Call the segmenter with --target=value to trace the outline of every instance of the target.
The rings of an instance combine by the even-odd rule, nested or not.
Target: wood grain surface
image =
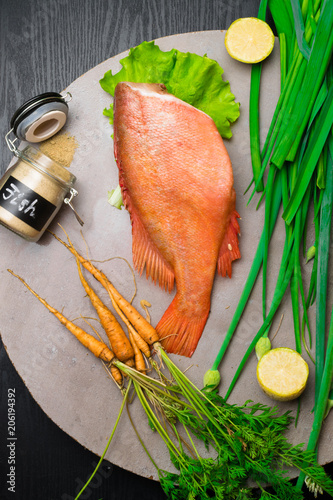
[[[51,91],[59,92],[79,76],[106,59],[144,41],[178,33],[209,30],[227,29],[231,22],[239,17],[256,16],[259,4],[257,0],[67,0],[0,0],[0,91],[1,95],[0,132],[2,143],[0,150],[0,174],[8,167],[11,155],[5,144],[4,137],[9,128],[10,119],[15,110],[27,99],[42,92]],[[48,419],[32,398],[12,365],[1,342],[0,350],[1,399],[0,406],[0,500],[73,500],[99,458],[83,448]],[[81,498],[93,500],[97,499],[122,500],[136,499],[145,500],[161,500],[165,497],[158,483],[136,476],[105,461],[88,489]],[[16,401],[16,493],[8,492],[8,449],[6,443],[8,389],[15,389]],[[1,232],[0,248],[6,244],[5,233]],[[332,463],[326,467],[331,473]]]

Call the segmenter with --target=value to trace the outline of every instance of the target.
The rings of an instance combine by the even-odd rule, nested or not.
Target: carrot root
[[[117,367],[112,364],[111,364],[110,368],[110,372],[112,377],[117,384],[122,388],[123,384],[123,379],[122,375],[120,371]]]
[[[86,332],[80,327],[76,325],[69,320],[61,313],[53,307],[48,304],[45,299],[39,296],[19,275],[15,274],[12,270],[8,269],[8,270],[14,277],[18,278],[39,301],[62,323],[77,339],[97,357],[101,359],[106,362],[111,362],[115,357],[113,353],[104,342],[102,342]]]
[[[136,367],[135,366],[135,363],[134,358],[132,358],[128,360],[124,363],[128,366],[132,368]]]
[[[101,324],[107,335],[111,345],[111,348],[118,360],[125,362],[134,357],[134,352],[131,344],[121,326],[115,317],[90,286],[82,274],[80,263],[77,257],[77,264],[80,280],[89,298],[99,317]]]
[[[143,355],[137,344],[135,339],[133,333],[129,332],[130,339],[135,355],[134,360],[135,358],[135,366],[136,370],[142,373],[145,373],[147,369]]]
[[[159,342],[159,337],[155,329],[116,289],[104,273],[97,268],[88,260],[83,257],[75,248],[68,235],[64,229],[62,228],[68,240],[69,244],[66,243],[53,233],[54,237],[68,249],[78,259],[85,269],[93,275],[95,279],[101,283],[103,287],[107,290],[111,299],[113,298],[113,302],[116,302],[119,308],[128,319],[135,329],[148,345],[152,345],[156,342]]]
[[[132,335],[135,343],[139,349],[144,355],[147,359],[151,359],[151,351],[149,346],[136,330],[132,327],[130,328],[129,329],[130,335]],[[132,345],[133,345],[132,339],[131,341]],[[133,346],[134,350],[135,352],[135,348]]]

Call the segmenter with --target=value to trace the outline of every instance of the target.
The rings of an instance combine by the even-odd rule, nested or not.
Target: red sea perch
[[[116,86],[114,100],[114,148],[124,204],[130,215],[133,239],[132,248],[134,266],[141,274],[146,267],[146,275],[170,292],[176,282],[177,291],[173,300],[156,327],[163,346],[167,352],[190,357],[195,350],[209,315],[211,296],[216,267],[220,275],[231,277],[233,260],[240,258],[238,243],[239,225],[231,161],[221,137],[213,121],[208,115],[170,94],[163,84],[153,84],[122,82]]]

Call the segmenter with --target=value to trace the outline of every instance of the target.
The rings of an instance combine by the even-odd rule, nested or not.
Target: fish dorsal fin
[[[232,261],[240,258],[241,256],[238,244],[238,235],[240,230],[238,221],[239,215],[236,211],[233,211],[230,217],[230,221],[226,232],[220,248],[219,256],[217,265],[218,273],[224,277],[228,275],[230,279],[232,275]]]
[[[154,283],[159,282],[160,287],[170,292],[173,288],[174,284],[174,273],[171,267],[162,256],[159,251],[151,240],[139,217],[133,209],[131,210],[132,230],[132,236],[133,240],[132,245],[133,262],[135,267],[141,275],[146,266],[146,277],[150,277]]]

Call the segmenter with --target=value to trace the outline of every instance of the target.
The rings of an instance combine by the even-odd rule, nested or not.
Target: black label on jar
[[[48,220],[56,208],[57,207],[31,189],[23,183],[11,176],[10,176],[0,190],[0,206],[39,232]]]

